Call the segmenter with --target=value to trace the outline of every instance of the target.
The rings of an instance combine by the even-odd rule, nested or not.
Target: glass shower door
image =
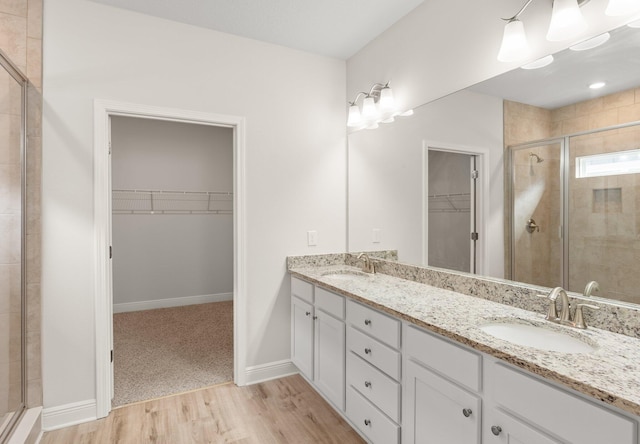
[[[24,81],[0,53],[0,232],[2,236],[0,243],[0,442],[5,442],[24,409],[24,306],[23,300],[24,286],[23,252],[24,162]]]
[[[511,224],[512,236],[511,259],[512,279],[523,282],[549,287],[562,285],[563,242],[562,237],[562,150],[563,140],[545,142],[540,144],[530,144],[511,151],[512,182],[512,217]]]
[[[571,137],[569,143],[569,205],[568,290],[582,292],[589,281],[596,280],[601,290],[594,295],[640,304],[640,274],[637,267],[640,262],[640,125],[635,125]]]

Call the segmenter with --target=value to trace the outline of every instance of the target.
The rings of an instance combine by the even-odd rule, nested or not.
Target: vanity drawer
[[[411,358],[420,362],[441,374],[474,391],[481,391],[481,371],[482,357],[478,354],[412,326],[407,326],[405,334],[405,353]]]
[[[291,293],[295,296],[312,304],[313,304],[313,286],[312,284],[292,276],[291,281]]]
[[[351,352],[347,354],[347,384],[353,387],[394,421],[399,423],[400,415],[400,410],[401,388],[400,384]]]
[[[346,414],[349,419],[373,444],[399,444],[400,430],[398,425],[388,418],[354,389],[348,386],[346,397]]]
[[[320,309],[340,319],[344,319],[345,313],[345,298],[337,294],[328,291],[322,288],[316,286],[315,293],[315,306]]]
[[[349,325],[347,332],[347,349],[354,353],[375,366],[394,379],[399,380],[400,376],[401,362],[401,356],[399,352],[365,334]]]
[[[634,444],[636,440],[637,426],[635,422],[540,380],[527,375],[498,363],[494,363],[491,372],[494,400],[507,410],[523,418],[534,426],[550,432],[568,442],[587,444],[615,443],[620,444]]]
[[[359,329],[365,332],[371,336],[397,349],[400,347],[400,336],[401,322],[380,312],[349,300],[347,302],[347,321]]]

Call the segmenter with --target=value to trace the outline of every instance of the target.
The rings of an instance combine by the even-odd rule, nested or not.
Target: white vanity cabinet
[[[480,389],[482,359],[479,354],[457,346],[443,339],[406,324],[404,332],[403,414],[402,435],[402,444],[438,444],[443,443],[458,444],[479,444],[481,440],[481,395],[477,393]]]
[[[313,383],[320,392],[342,412],[345,407],[345,348],[344,297],[314,286],[308,282],[292,277],[291,284],[292,293],[291,306],[292,327],[291,340],[291,349],[292,361],[306,378]]]
[[[375,444],[398,444],[400,440],[401,398],[401,356],[400,347],[401,324],[399,320],[348,299],[346,306],[347,334],[347,375],[346,414],[349,419],[369,441]]]
[[[525,444],[551,443],[610,444],[637,444],[638,422],[517,369],[508,366],[494,359],[486,359],[486,398],[492,406],[485,420],[485,444],[495,444],[515,442]]]

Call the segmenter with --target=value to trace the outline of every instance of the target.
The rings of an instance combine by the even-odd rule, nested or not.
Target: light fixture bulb
[[[373,97],[369,96],[363,100],[362,113],[362,118],[367,122],[375,121],[378,117],[378,110],[375,102]]]
[[[520,61],[526,59],[530,53],[530,49],[528,43],[523,24],[520,20],[515,19],[510,21],[505,25],[502,43],[497,58],[500,62],[507,62]]]
[[[640,1],[636,0],[609,0],[605,13],[608,16],[622,16],[634,13],[640,11]]]
[[[547,66],[552,63],[554,59],[553,55],[548,55],[546,56],[541,58],[527,64],[521,66],[522,69],[529,70],[538,69]]]
[[[396,106],[392,90],[389,86],[386,86],[381,89],[380,94],[378,105],[380,113],[385,114],[392,113],[396,111]]]
[[[554,0],[550,25],[547,35],[547,40],[552,41],[561,41],[570,39],[579,35],[587,29],[587,24],[580,10],[577,0]]]
[[[363,120],[360,110],[357,104],[353,103],[349,108],[347,127],[357,127],[361,125]]]
[[[577,51],[582,51],[591,49],[599,46],[607,42],[610,38],[610,34],[607,32],[597,36],[569,47],[570,50]]]

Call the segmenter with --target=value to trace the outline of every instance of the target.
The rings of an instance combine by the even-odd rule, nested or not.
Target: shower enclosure
[[[508,150],[510,181],[510,259],[511,279],[549,287],[561,286],[571,291],[582,292],[588,282],[595,279],[600,285],[600,295],[626,302],[640,303],[640,275],[637,271],[637,265],[640,260],[640,122],[587,131],[569,136],[510,146]]]
[[[25,126],[26,80],[0,51],[0,121],[0,222],[2,238],[0,245],[0,443],[6,441],[25,408],[25,317],[24,241],[25,149]]]

